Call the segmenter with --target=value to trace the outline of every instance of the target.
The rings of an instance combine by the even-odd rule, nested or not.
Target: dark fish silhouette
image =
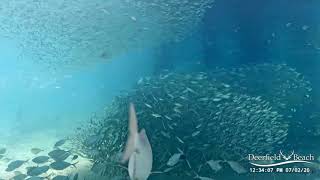
[[[37,164],[42,164],[48,162],[48,160],[51,158],[47,156],[39,156],[34,158],[33,157],[32,161]]]
[[[68,158],[71,154],[70,151],[60,150],[62,149],[57,149],[55,150],[54,150],[48,153],[49,156],[56,161],[63,161]]]
[[[70,166],[72,166],[77,167],[75,166],[78,162],[72,164],[64,161],[57,161],[55,162],[54,162],[50,164],[50,168],[54,169],[55,170],[63,170],[69,167]]]
[[[7,168],[6,169],[7,173],[8,172],[12,171],[18,168],[24,164],[24,163],[28,161],[19,160],[15,160],[17,161],[14,161],[10,163],[9,164]]]
[[[42,166],[38,167],[33,167],[29,169],[28,168],[27,175],[32,176],[37,176],[47,172],[49,170],[49,166]]]
[[[0,148],[0,154],[5,154],[6,152],[6,148]]]
[[[24,174],[19,174],[15,176],[11,179],[16,180],[26,180],[24,179],[28,176]]]
[[[62,140],[57,141],[54,146],[54,148],[56,148],[60,146],[64,145],[67,140],[66,139],[62,139]]]
[[[38,148],[32,148],[30,151],[34,154],[36,155],[37,154],[43,151],[42,149]]]

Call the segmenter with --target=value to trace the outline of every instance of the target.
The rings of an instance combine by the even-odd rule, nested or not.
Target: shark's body
[[[141,130],[139,134],[138,129],[136,114],[135,111],[133,104],[130,104],[129,117],[129,132],[128,139],[125,152],[123,156],[122,162],[127,162],[125,161],[129,160],[128,166],[128,170],[129,174],[131,180],[146,180],[149,176],[151,174],[153,159],[152,150],[148,138],[144,129]]]

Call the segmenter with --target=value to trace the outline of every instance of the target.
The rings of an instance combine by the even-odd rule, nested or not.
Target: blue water
[[[137,81],[140,77],[150,75],[153,68],[153,61],[149,61],[150,53],[146,52],[133,52],[128,55],[122,56],[107,64],[99,64],[93,68],[89,68],[84,71],[80,71],[74,70],[70,72],[56,73],[50,73],[41,70],[40,66],[26,64],[20,65],[19,60],[13,55],[18,53],[12,48],[8,48],[7,54],[2,57],[2,63],[0,71],[4,76],[1,77],[2,86],[1,91],[1,115],[3,120],[2,127],[10,126],[18,111],[22,114],[20,119],[24,127],[22,130],[28,130],[28,128],[55,128],[59,127],[68,129],[71,124],[75,126],[78,121],[87,119],[90,115],[108,104],[114,96],[119,94],[121,90],[125,90],[131,87],[132,83]],[[129,60],[128,56],[134,60]],[[59,119],[58,124],[56,119]]]
[[[312,85],[312,103],[306,107],[293,121],[289,134],[287,148],[293,148],[299,151],[314,153],[317,158],[320,154],[320,134],[314,135],[315,128],[320,132],[320,118],[317,122],[309,120],[309,115],[320,110],[320,15],[319,11],[320,1],[314,0],[280,0],[258,1],[248,0],[244,1],[234,0],[215,0],[212,8],[206,9],[199,23],[190,29],[191,34],[187,35],[180,41],[160,41],[152,42],[152,46],[134,47],[125,48],[121,53],[114,53],[111,58],[103,62],[95,61],[69,69],[58,63],[54,68],[48,67],[45,60],[38,61],[36,57],[24,52],[37,50],[23,49],[19,38],[15,39],[0,34],[0,147],[14,147],[32,134],[53,132],[54,139],[58,140],[72,134],[74,130],[90,119],[94,113],[101,113],[112,101],[114,97],[128,91],[143,77],[149,77],[160,74],[165,69],[174,72],[210,71],[216,68],[230,68],[263,63],[284,63],[302,73]],[[299,175],[295,176],[287,175],[261,176],[256,179],[286,179],[319,178],[319,167],[316,173],[309,176]],[[92,39],[101,37],[92,33],[84,36],[92,35]],[[133,38],[120,40],[128,44]],[[140,21],[139,17],[131,17],[132,21]],[[1,18],[10,21],[10,13],[7,17]],[[86,4],[80,4],[79,9],[83,8]],[[144,32],[137,30],[137,36]],[[162,38],[166,39],[166,34],[162,34]],[[252,174],[249,179],[255,179]],[[93,28],[95,23],[90,22]],[[90,25],[83,24],[84,28]],[[137,29],[133,28],[128,33]],[[50,49],[46,53],[50,54]],[[219,178],[223,179],[223,174]]]

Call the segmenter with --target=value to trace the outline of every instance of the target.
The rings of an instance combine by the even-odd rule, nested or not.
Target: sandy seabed
[[[55,131],[46,131],[44,132],[40,132],[29,134],[24,136],[16,137],[8,135],[4,135],[0,136],[0,148],[5,147],[7,151],[4,155],[4,157],[0,159],[0,179],[11,180],[15,175],[15,171],[18,171],[24,174],[27,172],[26,167],[37,166],[34,162],[30,161],[35,157],[43,155],[48,155],[49,152],[53,150],[54,143],[63,138],[58,138]],[[72,155],[65,161],[67,162],[74,163],[78,162],[75,167],[71,166],[61,171],[58,171],[50,169],[49,171],[41,175],[41,177],[49,177],[49,180],[57,175],[66,175],[72,178],[76,173],[80,174],[78,179],[91,179],[98,180],[103,178],[98,176],[94,174],[90,171],[92,164],[88,159],[79,156],[79,158],[73,161],[71,159]],[[12,172],[6,172],[5,170],[10,162],[16,160],[29,160],[21,166]],[[31,152],[31,148],[39,148],[44,150],[36,155]],[[48,165],[53,161],[52,159],[47,163],[40,165]],[[93,178],[87,178],[91,176]]]

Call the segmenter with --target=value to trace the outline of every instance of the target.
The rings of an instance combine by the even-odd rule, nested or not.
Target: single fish
[[[205,177],[197,175],[198,176],[194,177],[194,179],[207,180],[215,180],[213,178]]]
[[[192,93],[197,94],[194,90],[188,87],[187,86],[186,90]]]
[[[165,74],[167,75],[160,75],[160,79],[165,79],[171,75],[169,74]]]
[[[164,117],[169,120],[171,120],[173,119],[168,116],[166,114]]]
[[[174,105],[178,107],[182,107],[183,105],[179,103],[174,103]]]
[[[286,22],[286,27],[289,27],[293,24],[289,22],[287,24]]]
[[[167,124],[167,125],[172,131],[174,129],[171,125]]]
[[[197,131],[192,133],[192,137],[196,136],[200,134],[200,131]]]
[[[167,95],[171,98],[175,98],[174,97],[173,95],[168,93]]]
[[[215,98],[211,99],[215,102],[218,102],[222,100],[223,99],[218,98]]]
[[[202,97],[204,98],[200,98],[199,101],[208,101],[210,99],[207,97]]]
[[[144,103],[146,107],[147,106],[148,108],[152,108],[152,106],[146,103]]]
[[[239,174],[245,173],[248,171],[246,169],[237,162],[233,161],[227,161],[227,162],[233,170]]]
[[[42,149],[38,148],[33,148],[32,147],[31,152],[36,155],[37,154],[43,151]]]
[[[167,172],[171,171],[171,170],[175,168],[172,167],[168,168],[162,171],[166,173]]]
[[[184,141],[180,138],[176,136],[176,138],[180,143],[184,144]]]
[[[48,160],[51,158],[47,156],[39,156],[34,158],[33,157],[32,161],[37,164],[42,164],[48,162]]]
[[[54,169],[55,170],[63,170],[69,167],[70,166],[77,167],[75,166],[78,162],[72,164],[64,161],[57,161],[55,162],[54,162],[50,164],[50,168]]]
[[[5,154],[6,152],[6,148],[0,148],[0,154]]]
[[[136,17],[132,16],[130,17],[133,21],[137,21]]]
[[[62,139],[62,140],[57,141],[54,146],[54,148],[60,147],[60,146],[64,145],[67,140],[66,139]]]
[[[129,134],[124,154],[122,160],[123,163],[129,160],[128,166],[128,170],[129,174],[131,180],[147,180],[147,179],[151,173],[153,160],[152,149],[149,141],[145,131],[146,130],[142,129],[139,134],[138,129],[138,127],[136,113],[134,107],[134,106],[131,102],[129,112]]]
[[[196,129],[200,128],[202,125],[203,124],[200,124],[196,126]]]
[[[154,113],[150,115],[154,116],[152,117],[158,118],[163,117],[159,114]]]
[[[140,78],[137,83],[138,84],[142,84],[143,82],[143,78]]]
[[[49,156],[56,161],[63,161],[68,158],[71,154],[70,151],[60,150],[62,149],[57,149],[55,150],[54,150],[48,153]]]
[[[27,175],[32,176],[37,176],[47,172],[49,170],[49,166],[42,166],[38,167],[34,167],[29,169],[28,168]]]
[[[184,100],[188,100],[186,97],[182,96],[179,97]]]
[[[17,174],[19,175],[15,175],[15,176],[11,178],[14,180],[26,180],[24,179],[28,176],[24,174]]]
[[[214,161],[216,160],[210,160],[208,161],[207,162],[207,163],[213,171],[217,172],[222,169],[222,167],[219,163],[222,161],[218,160]]]
[[[303,29],[304,31],[309,29],[309,26],[305,25],[303,25],[302,27],[302,31]]]
[[[182,114],[182,113],[179,109],[175,108],[173,110],[177,113]]]
[[[167,166],[172,166],[176,165],[179,161],[181,157],[183,154],[184,153],[176,153],[170,157],[167,163]]]
[[[159,132],[165,137],[170,138],[170,137],[169,133],[167,133],[163,131]]]
[[[17,160],[12,162],[11,162],[6,169],[7,173],[8,172],[12,171],[20,167],[21,166],[26,162],[28,161],[18,160]]]

